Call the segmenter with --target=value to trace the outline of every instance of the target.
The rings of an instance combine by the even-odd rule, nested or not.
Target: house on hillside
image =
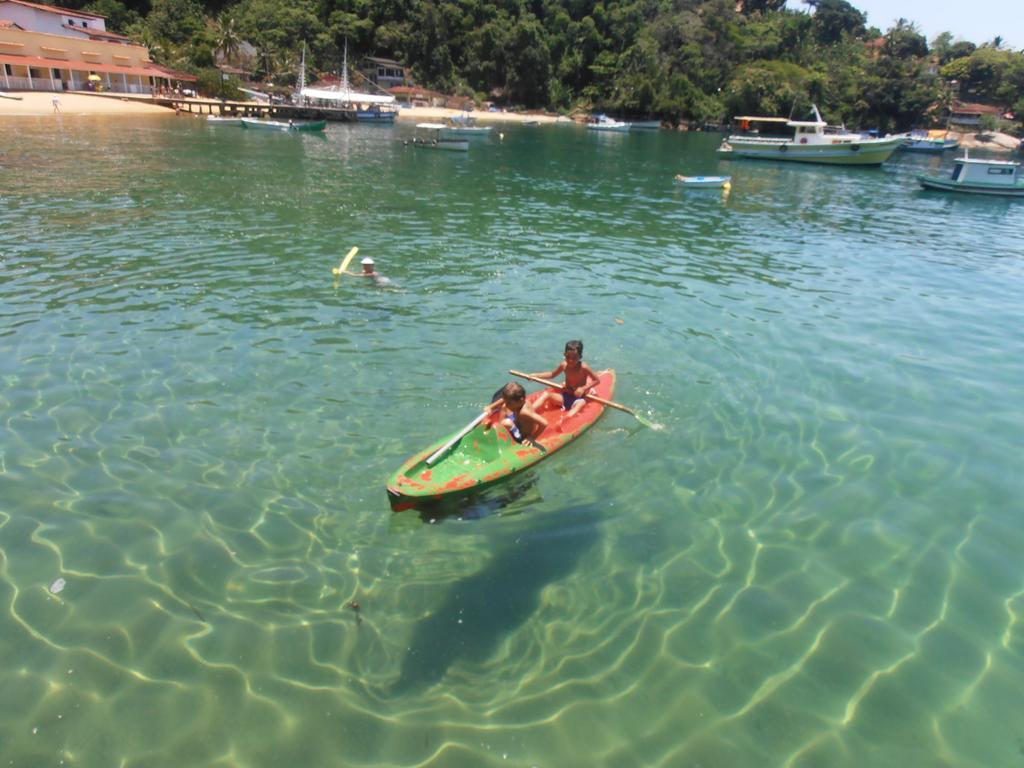
[[[31,90],[54,91],[99,89],[125,93],[152,93],[159,87],[175,87],[184,82],[195,82],[197,77],[168,69],[152,62],[147,47],[134,43],[129,37],[106,31],[106,18],[99,14],[19,0],[0,0],[0,88],[7,90]]]
[[[234,76],[244,83],[251,82],[253,72],[226,64],[217,64],[216,67],[223,75],[230,76]]]
[[[360,66],[359,71],[366,79],[385,90],[395,87],[412,85],[411,79],[408,75],[406,68],[396,61],[388,59],[373,57],[365,57]]]
[[[971,129],[980,128],[982,115],[991,115],[997,118],[1001,115],[1002,111],[999,107],[983,104],[958,102],[952,106],[950,118],[950,126]]]
[[[444,94],[424,88],[413,86],[396,86],[388,89],[388,93],[396,98],[396,104],[423,107],[436,107],[444,105],[446,98]]]

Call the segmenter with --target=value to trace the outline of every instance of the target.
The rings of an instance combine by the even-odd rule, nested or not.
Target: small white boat
[[[469,141],[465,139],[446,138],[443,133],[448,126],[441,123],[420,123],[415,126],[416,131],[411,143],[416,147],[448,151],[467,152],[469,147]]]
[[[940,131],[915,130],[903,135],[904,143],[898,147],[900,151],[936,154],[940,154],[945,151],[956,149],[960,145],[956,138],[949,138],[947,132]]]
[[[492,127],[488,126],[478,126],[475,119],[467,114],[450,117],[441,133],[441,137],[446,139],[479,138],[487,138],[492,133]]]
[[[208,125],[229,126],[242,126],[242,118],[238,117],[221,117],[213,115],[208,115],[206,119]]]
[[[688,187],[709,188],[727,188],[731,187],[731,176],[693,176],[675,175],[675,181]]]
[[[610,132],[628,132],[631,127],[631,123],[619,121],[602,114],[597,114],[592,121],[587,123],[587,128],[591,130]]]
[[[970,159],[966,150],[964,156],[955,160],[951,175],[947,177],[924,175],[918,176],[918,181],[925,189],[974,194],[1017,197],[1024,198],[1024,180],[1021,173],[1021,163],[1013,161],[981,159]]]
[[[326,126],[326,120],[314,121],[301,121],[297,122],[290,120],[286,122],[266,119],[259,119],[241,118],[242,127],[249,129],[287,131],[312,132],[324,131]]]

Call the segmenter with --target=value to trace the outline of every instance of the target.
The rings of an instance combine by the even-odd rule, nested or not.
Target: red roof
[[[953,114],[988,114],[999,115],[1002,111],[1000,107],[985,104],[975,103],[967,103],[957,102],[951,110]]]
[[[58,6],[45,5],[29,2],[26,0],[0,0],[0,6],[4,2],[8,2],[35,9],[65,15],[80,16],[106,20],[105,16],[98,14],[77,10],[69,9]]]
[[[70,25],[65,24],[61,27],[78,32],[83,32],[91,39],[104,40],[104,39],[135,44],[133,40],[126,36],[104,30],[100,30],[96,29],[75,27]]]
[[[420,87],[410,86],[396,86],[391,88],[387,89],[388,93],[395,95],[426,96],[444,96],[441,93]]]
[[[14,64],[36,68],[61,69],[102,73],[146,76],[167,78],[185,81],[197,81],[195,76],[178,72],[153,64],[141,66],[122,66],[81,61],[73,61],[40,57],[8,54],[0,54],[0,63]]]

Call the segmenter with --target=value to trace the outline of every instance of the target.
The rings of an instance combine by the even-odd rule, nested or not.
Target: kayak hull
[[[550,403],[540,412],[548,422],[548,426],[537,441],[539,447],[517,444],[503,427],[492,425],[489,420],[476,426],[430,466],[426,462],[427,458],[452,439],[458,432],[441,439],[408,459],[387,481],[388,497],[395,510],[410,508],[425,502],[436,502],[460,497],[493,485],[530,467],[569,444],[589,429],[603,414],[605,406],[593,401],[588,402],[568,419],[557,401]],[[601,371],[594,394],[609,400],[614,395],[615,371]],[[528,401],[534,403],[545,389],[528,395]]]

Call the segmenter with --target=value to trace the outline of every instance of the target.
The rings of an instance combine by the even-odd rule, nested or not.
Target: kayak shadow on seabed
[[[414,510],[424,523],[435,524],[449,518],[460,520],[474,520],[497,515],[507,516],[521,513],[531,506],[544,500],[537,488],[537,474],[532,471],[527,471],[496,485],[488,486],[483,489],[440,499],[414,502],[403,500],[397,503],[388,495],[395,514],[404,515]]]
[[[486,662],[500,645],[503,639],[527,621],[536,611],[544,588],[571,575],[580,561],[599,541],[601,520],[600,505],[585,504],[564,509],[545,519],[543,525],[521,532],[495,553],[484,569],[450,585],[442,602],[429,616],[417,622],[413,629],[397,681],[377,694],[387,699],[421,691],[441,681],[453,665],[462,660],[479,663]]]

